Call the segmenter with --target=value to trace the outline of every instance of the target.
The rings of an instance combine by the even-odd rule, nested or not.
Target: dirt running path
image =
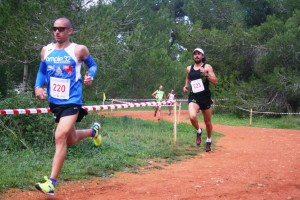
[[[229,200],[242,199],[251,199],[260,200],[264,199],[287,200],[300,199],[300,130],[285,130],[262,128],[225,126],[221,125],[214,125],[214,130],[225,135],[218,141],[212,153],[202,153],[195,157],[172,165],[163,165],[161,169],[144,170],[140,174],[116,173],[114,177],[106,180],[98,179],[87,181],[68,182],[59,186],[59,191],[55,194],[55,198],[50,198],[36,191],[27,191],[11,190],[0,198],[4,200],[34,200],[38,199],[75,200],[166,200],[223,199]],[[117,112],[113,111],[113,115],[125,115],[154,121],[153,112],[137,111]],[[186,112],[182,111],[180,120],[189,123]],[[168,116],[163,112],[162,120],[172,120],[172,116]]]

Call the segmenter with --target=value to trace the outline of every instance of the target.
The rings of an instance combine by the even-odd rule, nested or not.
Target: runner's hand
[[[188,87],[184,86],[183,88],[183,92],[186,93],[188,92]]]
[[[92,83],[93,79],[88,73],[87,71],[84,77],[84,84],[90,86]]]
[[[40,100],[44,100],[46,95],[45,96],[45,92],[43,88],[39,87],[35,89],[35,96]]]

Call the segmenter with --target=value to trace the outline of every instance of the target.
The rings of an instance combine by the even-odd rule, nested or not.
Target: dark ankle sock
[[[94,137],[96,133],[96,132],[92,127],[91,131],[92,129],[92,137]]]
[[[49,177],[49,181],[50,179],[54,187],[56,187],[56,181],[57,183],[56,179],[50,178]]]

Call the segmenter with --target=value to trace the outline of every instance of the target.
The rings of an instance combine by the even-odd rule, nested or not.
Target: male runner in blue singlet
[[[197,117],[197,113],[200,109],[203,115],[207,133],[206,148],[206,152],[211,151],[212,137],[211,139],[212,133],[212,129],[213,129],[211,121],[212,110],[211,107],[212,101],[211,97],[211,93],[209,89],[209,83],[212,83],[213,85],[217,85],[218,81],[216,76],[211,65],[206,63],[205,64],[205,59],[204,52],[201,48],[196,48],[193,52],[193,56],[194,64],[187,67],[187,73],[183,90],[186,94],[188,92],[189,84],[191,87],[188,99],[188,107],[190,120],[192,124],[196,130],[196,144],[199,145],[201,144],[201,140],[202,130],[199,125]]]
[[[43,100],[46,98],[44,90],[42,86],[46,84],[49,102],[51,111],[54,115],[57,124],[55,132],[55,142],[56,146],[51,171],[50,178],[44,177],[47,181],[43,183],[38,183],[35,185],[37,189],[46,194],[53,195],[57,185],[56,181],[61,170],[67,153],[67,147],[72,145],[88,137],[93,138],[95,146],[100,146],[102,141],[101,134],[101,124],[95,123],[90,129],[80,130],[75,130],[75,123],[80,122],[87,113],[82,107],[82,82],[86,85],[91,85],[97,71],[97,65],[91,56],[86,46],[77,44],[70,42],[69,38],[73,31],[70,20],[66,18],[59,18],[54,23],[52,29],[56,43],[51,43],[43,47],[41,53],[41,61],[35,84],[35,94],[38,99]],[[86,64],[88,69],[83,78],[80,72],[82,63]]]

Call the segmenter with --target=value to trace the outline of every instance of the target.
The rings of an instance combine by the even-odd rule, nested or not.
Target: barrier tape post
[[[103,93],[103,100],[102,105],[104,105],[106,100],[106,96],[104,92]]]
[[[176,111],[177,106],[177,102],[174,102],[174,112],[173,110],[174,114],[174,129],[173,127],[174,135],[174,143],[176,146],[177,138],[177,109]]]
[[[250,126],[252,126],[252,115],[253,111],[251,107],[250,114]]]
[[[114,103],[114,99],[112,99],[111,104],[112,106]],[[112,109],[110,109],[110,116],[112,116]]]
[[[181,106],[181,102],[179,102],[179,106],[178,113],[177,121],[179,124],[180,116]]]

